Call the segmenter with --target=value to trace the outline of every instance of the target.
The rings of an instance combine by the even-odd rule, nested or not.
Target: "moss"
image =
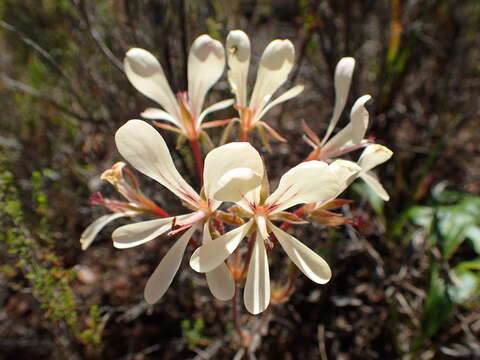
[[[92,307],[88,316],[84,316],[79,309],[73,289],[70,285],[75,276],[74,271],[64,268],[60,257],[55,253],[52,242],[44,239],[50,239],[47,219],[45,215],[48,207],[47,197],[42,189],[43,177],[42,172],[34,172],[31,177],[32,190],[31,195],[34,207],[34,214],[28,216],[29,225],[26,222],[27,216],[19,194],[14,175],[7,169],[6,161],[0,158],[0,225],[5,231],[0,233],[0,243],[5,245],[6,251],[10,256],[11,264],[3,264],[0,268],[0,275],[9,278],[15,275],[17,271],[22,273],[32,289],[32,294],[40,304],[46,318],[53,322],[64,322],[73,336],[85,344],[96,344],[100,342],[103,327],[100,314],[97,307]],[[34,236],[29,229],[36,229]],[[86,317],[85,321],[80,321],[81,317]]]

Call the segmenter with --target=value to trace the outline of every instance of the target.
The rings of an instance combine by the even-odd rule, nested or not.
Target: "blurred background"
[[[274,0],[226,1],[170,0],[0,0],[0,282],[0,359],[242,359],[480,359],[480,132],[480,2],[476,0]],[[377,172],[392,200],[385,204],[359,182],[343,197],[355,200],[346,211],[361,221],[358,227],[299,226],[294,233],[325,256],[335,273],[329,284],[320,287],[300,275],[290,300],[275,307],[263,317],[242,317],[242,321],[263,330],[247,352],[241,349],[234,337],[229,303],[214,301],[200,276],[184,265],[163,300],[152,307],[143,302],[143,288],[147,279],[172,242],[164,238],[138,248],[120,251],[113,248],[109,236],[115,224],[105,229],[88,251],[81,252],[79,238],[86,226],[106,211],[89,205],[89,196],[96,191],[116,196],[98,176],[120,158],[113,144],[115,129],[153,104],[132,87],[121,70],[124,53],[132,46],[146,48],[158,57],[174,91],[186,90],[186,64],[189,45],[200,34],[207,33],[223,43],[230,29],[243,29],[252,40],[252,82],[262,49],[274,38],[289,38],[296,46],[296,65],[285,88],[298,83],[306,84],[304,94],[269,112],[267,122],[289,140],[287,144],[274,143],[272,154],[262,150],[273,183],[288,168],[303,160],[310,149],[302,140],[301,119],[320,135],[325,131],[334,106],[333,75],[337,60],[346,55],[357,59],[347,110],[360,95],[371,94],[369,135],[394,151],[394,157]],[[173,214],[181,210],[166,190],[141,177],[143,190]],[[182,173],[195,185],[193,163],[187,147],[174,154]],[[231,96],[225,76],[210,93],[207,103]],[[272,279],[281,272],[286,256],[273,256]],[[232,108],[210,119],[234,117]],[[175,136],[163,132],[172,150],[175,146]],[[217,144],[222,130],[208,132]],[[339,126],[347,124],[349,111],[345,111]]]

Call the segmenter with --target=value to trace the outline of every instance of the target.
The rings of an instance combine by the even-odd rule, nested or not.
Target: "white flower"
[[[179,93],[176,98],[170,87],[160,64],[154,56],[146,50],[138,48],[133,48],[128,51],[124,60],[124,67],[126,75],[134,87],[143,94],[160,104],[164,110],[153,108],[146,109],[141,115],[146,118],[165,121],[174,125],[173,127],[166,125],[162,127],[171,130],[177,130],[191,140],[198,138],[203,120],[207,114],[227,107],[233,104],[233,99],[225,100],[214,104],[202,111],[206,94],[211,87],[218,81],[224,71],[225,63],[225,56],[222,44],[207,35],[202,35],[195,40],[190,49],[188,60],[188,93]]]
[[[369,95],[364,95],[355,102],[350,113],[350,122],[334,136],[330,137],[345,107],[349,91],[355,63],[354,59],[350,57],[345,57],[340,60],[336,67],[334,82],[335,88],[335,102],[334,109],[327,131],[321,141],[309,128],[305,126],[307,141],[314,149],[309,159],[327,160],[347,153],[365,146],[368,142],[364,139],[369,120],[369,115],[365,105],[372,97]]]
[[[286,81],[293,66],[294,58],[294,45],[288,40],[274,40],[266,47],[260,60],[256,81],[249,103],[247,103],[248,90],[247,85],[247,80],[250,61],[250,41],[247,35],[241,30],[234,30],[229,33],[226,44],[227,49],[228,73],[228,78],[233,92],[236,96],[236,104],[239,111],[241,120],[242,132],[248,134],[255,126],[262,125],[269,131],[273,130],[260,120],[273,107],[300,94],[303,90],[303,86],[299,85],[290,89],[272,101],[272,96]],[[272,133],[276,137],[276,133]]]
[[[375,193],[385,201],[388,201],[390,198],[388,194],[371,170],[375,167],[385,162],[390,159],[394,152],[384,146],[377,144],[373,144],[366,147],[362,153],[357,163],[361,167],[361,171],[357,175],[369,185]]]
[[[244,293],[244,300],[247,310],[253,314],[259,313],[265,310],[270,300],[270,285],[268,264],[265,243],[271,244],[268,234],[272,232],[293,263],[308,277],[314,282],[322,284],[328,282],[331,276],[331,271],[327,263],[317,254],[311,250],[298,240],[273,224],[272,221],[280,219],[283,211],[298,204],[307,203],[323,202],[334,198],[342,192],[348,184],[348,180],[361,169],[356,164],[348,161],[339,160],[329,165],[320,161],[313,161],[305,162],[296,166],[283,175],[276,190],[269,197],[261,186],[247,192],[238,193],[230,192],[226,194],[217,191],[216,198],[225,201],[233,201],[245,211],[250,220],[246,223],[209,243],[202,246],[195,251],[190,260],[190,264],[194,270],[201,272],[207,272],[221,264],[228,256],[234,252],[243,238],[249,233],[256,230],[256,237],[250,261]]]
[[[187,245],[194,232],[204,230],[203,243],[208,244],[211,240],[208,228],[211,216],[220,205],[222,201],[215,200],[214,195],[223,189],[218,180],[222,177],[234,173],[238,175],[229,184],[247,191],[260,185],[263,166],[261,159],[255,149],[249,143],[231,143],[212,150],[205,159],[204,178],[204,195],[200,195],[184,180],[175,167],[166,144],[161,135],[149,124],[140,120],[130,120],[117,131],[115,138],[118,152],[138,171],[162,184],[183,201],[186,206],[192,210],[190,213],[174,217],[150,220],[119,227],[112,234],[114,246],[122,249],[140,245],[172,230],[172,222],[181,227],[173,233],[187,230],[175,243],[166,254],[148,281],[145,290],[145,299],[150,303],[156,302],[164,295],[179,267]],[[223,300],[231,298],[234,293],[234,282],[226,266],[222,261],[207,273],[207,282],[214,296]]]

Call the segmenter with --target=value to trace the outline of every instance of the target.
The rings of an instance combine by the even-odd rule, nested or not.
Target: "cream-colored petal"
[[[225,66],[225,56],[224,49],[221,43],[213,39],[207,35],[201,35],[195,40],[190,49],[188,60],[188,100],[194,119],[198,119],[201,113],[206,94],[211,87],[216,83],[223,73]]]
[[[269,225],[280,244],[291,260],[305,275],[313,281],[320,284],[324,284],[328,282],[332,276],[330,268],[328,264],[324,259],[302,243],[297,239],[274,225],[270,223]]]
[[[181,124],[172,116],[168,113],[167,112],[157,108],[146,108],[141,114],[141,116],[147,119],[156,120],[161,120],[169,122],[181,128]]]
[[[206,273],[206,278],[207,284],[213,296],[219,300],[226,301],[232,299],[234,295],[235,291],[235,283],[233,278],[228,268],[225,263],[223,263],[211,271]]]
[[[270,109],[279,104],[297,96],[304,90],[304,86],[302,85],[298,85],[292,88],[291,88],[281,95],[274,100],[268,103],[258,115],[253,118],[252,122],[258,122]]]
[[[180,113],[177,100],[170,87],[160,64],[153,54],[141,48],[133,48],[128,51],[124,60],[124,69],[128,78],[134,87],[140,92],[158,103],[169,113],[176,119],[180,119]]]
[[[340,192],[334,196],[335,198],[349,186],[353,180],[357,177],[362,168],[355,163],[347,160],[338,159],[329,165],[329,169],[334,173],[337,180],[340,184],[342,184],[339,190]]]
[[[227,257],[235,251],[241,241],[247,234],[253,224],[253,220],[250,220],[245,224],[236,228],[233,230],[217,238],[211,242],[203,245],[195,250],[190,260],[190,265],[195,271],[203,273],[211,271],[216,268],[225,261]]]
[[[252,213],[252,205],[259,204],[261,199],[261,186],[259,186],[250,191],[245,193],[242,198],[238,201],[235,201],[237,202],[235,203],[248,212]]]
[[[172,225],[175,217],[170,217],[168,218],[164,218],[151,220],[130,224],[117,228],[112,234],[113,246],[119,249],[124,249],[134,247],[145,243],[158,237],[172,229]],[[183,215],[175,218],[178,220],[186,217],[189,215]]]
[[[263,312],[269,305],[271,293],[270,292],[270,281],[268,260],[264,242],[260,235],[257,233],[249,265],[247,277],[244,292],[244,303],[247,310],[254,315]]]
[[[353,129],[351,121],[349,124],[342,129],[325,144],[322,148],[322,154],[326,154],[330,157],[334,157],[337,152],[344,146],[347,144],[352,143],[353,133]]]
[[[358,165],[362,168],[362,171],[366,172],[390,159],[394,153],[391,150],[384,146],[377,144],[373,144],[366,147],[362,153],[358,161]]]
[[[217,189],[213,194],[213,198],[219,201],[230,202],[238,202],[248,193],[253,189],[260,187],[262,180],[261,176],[248,168],[237,168],[229,171],[219,179]]]
[[[247,35],[242,30],[234,30],[229,32],[226,42],[227,60],[229,69],[228,72],[228,79],[233,92],[236,96],[236,104],[242,107],[247,107],[247,83],[250,60],[250,41]]]
[[[371,95],[365,95],[356,100],[352,108],[350,115],[351,121],[350,123],[352,127],[352,142],[355,144],[359,143],[364,137],[368,126],[369,118],[369,114],[365,106],[366,102],[367,102],[371,99]]]
[[[167,188],[180,198],[193,206],[196,206],[196,201],[200,200],[199,196],[188,183],[184,180],[175,167],[167,146],[161,135],[150,125],[147,122],[139,120],[130,120],[117,131],[115,137],[117,148],[122,157],[139,171],[157,181]]]
[[[158,301],[165,293],[168,289],[173,279],[179,268],[187,245],[191,237],[196,230],[196,227],[192,227],[185,232],[174,244],[163,258],[147,282],[144,292],[144,296],[147,303],[152,304]]]
[[[387,192],[381,184],[376,178],[373,174],[372,172],[363,172],[362,170],[360,177],[363,181],[364,180],[367,185],[369,185],[376,194],[385,201],[389,201],[390,197]]]
[[[124,213],[112,213],[114,214],[109,214],[101,216],[89,225],[83,232],[80,239],[80,242],[82,250],[86,250],[90,245],[101,230],[107,225],[114,220],[122,217],[131,216],[130,214]]]
[[[266,205],[274,206],[273,214],[281,211],[298,204],[303,203],[321,202],[332,198],[339,190],[342,184],[337,180],[334,173],[330,170],[325,162],[317,161],[309,161],[300,164],[291,169],[286,173],[282,177],[277,188],[265,201]]]
[[[206,196],[210,199],[216,198],[218,200],[224,200],[220,197],[216,196],[218,191],[223,187],[228,187],[228,189],[234,189],[231,185],[236,185],[241,186],[240,191],[248,191],[260,185],[264,171],[263,162],[259,153],[253,146],[245,142],[234,142],[219,147],[209,152],[205,158],[204,175],[204,187]],[[228,191],[221,193],[228,195]],[[233,169],[242,169],[245,171],[237,170]],[[227,177],[222,179],[225,175]],[[221,178],[223,182],[220,182]]]
[[[364,137],[368,126],[369,119],[369,115],[364,105],[371,99],[371,95],[364,95],[358,99],[354,104],[351,111],[350,118],[351,119],[349,123],[331,139],[325,144],[322,150],[325,153],[329,153],[335,155],[336,152],[346,145],[351,145],[360,143]]]
[[[235,289],[235,283],[233,278],[228,268],[225,263],[221,263],[218,267],[211,271],[206,273],[206,278],[207,284],[213,296],[219,300],[225,301],[229,300],[234,297]],[[203,245],[213,241],[211,237],[208,220],[204,225],[203,234]]]
[[[206,115],[210,113],[224,109],[234,104],[234,99],[228,99],[216,103],[206,108],[200,115],[197,121],[198,126],[202,123]]]
[[[347,100],[352,78],[355,65],[355,60],[351,57],[343,57],[338,63],[336,67],[334,80],[335,92],[335,100],[334,111],[331,119],[326,133],[322,141],[321,146],[327,141],[334,129],[338,121],[345,106]]]
[[[294,45],[288,40],[274,40],[266,47],[260,61],[255,86],[250,101],[249,107],[259,113],[270,100],[274,92],[286,81],[294,63]]]

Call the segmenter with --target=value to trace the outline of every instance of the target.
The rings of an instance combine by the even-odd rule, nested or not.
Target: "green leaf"
[[[470,241],[476,253],[480,255],[480,226],[472,225],[466,228],[465,230],[465,234],[466,236]]]
[[[473,270],[480,270],[480,257],[470,261],[465,261],[459,264],[458,264],[456,268],[460,269]]]
[[[438,264],[435,264],[435,268],[432,273],[429,290],[427,296],[424,306],[424,310],[422,322],[422,333],[424,337],[429,338],[433,336],[444,322],[449,318],[454,308],[454,303],[450,297],[448,290],[448,287],[444,279],[440,278],[438,272]]]
[[[480,277],[472,271],[466,270],[463,268],[457,268],[450,272],[453,280],[453,283],[448,286],[448,292],[450,297],[454,302],[458,304],[462,304],[473,298],[479,292],[480,286]],[[479,261],[477,265],[480,265]]]

